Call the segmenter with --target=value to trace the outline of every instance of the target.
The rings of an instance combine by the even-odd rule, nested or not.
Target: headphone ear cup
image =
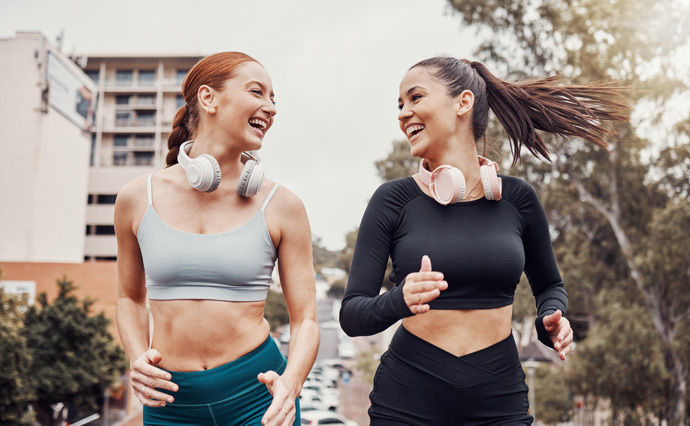
[[[248,159],[245,164],[239,179],[236,191],[240,196],[249,197],[256,195],[259,191],[264,177],[264,172],[262,167],[259,163],[252,159]]]
[[[501,180],[497,176],[495,167],[492,165],[482,165],[480,168],[480,175],[485,196],[486,199],[496,201],[500,200],[502,195],[502,187],[501,189],[502,184]]]
[[[194,160],[201,167],[201,179],[197,186],[191,185],[202,192],[211,192],[218,188],[221,180],[221,169],[216,159],[212,156],[208,154],[201,154]],[[189,178],[189,172],[188,174],[188,180]]]
[[[454,167],[446,165],[442,165],[435,169],[431,175],[429,188],[432,195],[436,201],[443,205],[453,203],[463,198],[466,190],[466,184],[463,172]]]

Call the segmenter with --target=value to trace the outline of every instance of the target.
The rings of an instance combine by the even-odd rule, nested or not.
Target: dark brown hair
[[[167,167],[176,164],[180,145],[184,142],[193,138],[197,130],[199,114],[197,95],[199,89],[202,85],[206,85],[216,90],[222,90],[224,83],[235,75],[236,67],[245,62],[259,62],[246,54],[238,52],[222,52],[208,56],[197,62],[187,74],[182,85],[182,91],[186,104],[178,110],[174,118],[171,134],[168,139],[168,146],[169,150],[166,159]]]
[[[523,144],[535,157],[540,155],[550,161],[549,151],[542,138],[535,129],[562,136],[574,136],[581,137],[601,147],[607,148],[606,138],[616,132],[608,121],[626,121],[630,107],[625,103],[622,95],[625,90],[610,83],[571,84],[558,76],[513,83],[506,82],[494,76],[482,63],[448,57],[435,57],[419,62],[409,69],[420,67],[427,68],[431,77],[445,85],[450,96],[454,97],[469,89],[474,95],[474,105],[472,113],[473,138],[478,141],[484,137],[488,126],[489,108],[493,111],[509,137],[514,166],[520,159],[520,151]]]

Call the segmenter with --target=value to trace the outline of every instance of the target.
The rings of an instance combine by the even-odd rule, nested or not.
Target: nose
[[[269,101],[262,107],[262,111],[263,111],[271,117],[275,116],[277,112],[277,111],[276,107],[274,103]]]
[[[404,106],[403,106],[398,115],[398,119],[400,122],[404,122],[412,116],[412,111]]]

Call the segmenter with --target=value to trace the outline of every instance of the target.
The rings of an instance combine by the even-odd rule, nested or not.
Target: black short
[[[419,338],[400,326],[393,338],[389,350],[384,353],[374,379],[374,386],[370,396],[371,404],[369,414],[372,426],[413,425],[417,426],[472,425],[531,425],[534,419],[528,415],[528,390],[515,343],[512,336],[487,348],[461,357],[457,357]]]

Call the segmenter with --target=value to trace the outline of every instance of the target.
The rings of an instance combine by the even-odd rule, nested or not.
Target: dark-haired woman
[[[351,336],[376,334],[402,319],[375,375],[369,412],[372,426],[393,425],[462,425],[531,424],[533,419],[528,414],[527,388],[511,331],[512,304],[515,289],[524,270],[537,303],[536,327],[540,342],[556,350],[563,361],[571,349],[573,333],[566,317],[567,297],[554,257],[545,213],[533,188],[518,178],[496,175],[497,165],[478,155],[477,144],[484,142],[490,108],[503,125],[511,141],[514,160],[518,161],[523,144],[533,154],[548,157],[548,151],[535,129],[565,136],[580,136],[600,146],[613,129],[604,122],[625,119],[626,106],[617,100],[618,91],[605,86],[569,85],[556,78],[513,84],[497,79],[481,63],[451,58],[432,58],[414,65],[402,79],[398,103],[400,128],[408,138],[412,155],[421,158],[419,174],[385,183],[374,194],[362,219],[340,316],[341,326]],[[392,260],[395,288],[380,295],[381,283],[389,255]]]
[[[298,425],[301,419],[296,401],[317,353],[319,337],[315,308],[315,292],[309,223],[302,202],[290,191],[264,178],[262,168],[243,152],[260,149],[276,113],[271,79],[262,65],[248,55],[226,51],[202,59],[188,73],[181,88],[187,105],[178,110],[168,144],[167,169],[131,181],[119,193],[114,214],[118,248],[119,295],[117,318],[121,338],[131,362],[131,382],[135,395],[144,404],[144,425]],[[280,280],[290,317],[291,340],[288,362],[269,335],[270,327],[262,314],[276,259],[279,263]]]

